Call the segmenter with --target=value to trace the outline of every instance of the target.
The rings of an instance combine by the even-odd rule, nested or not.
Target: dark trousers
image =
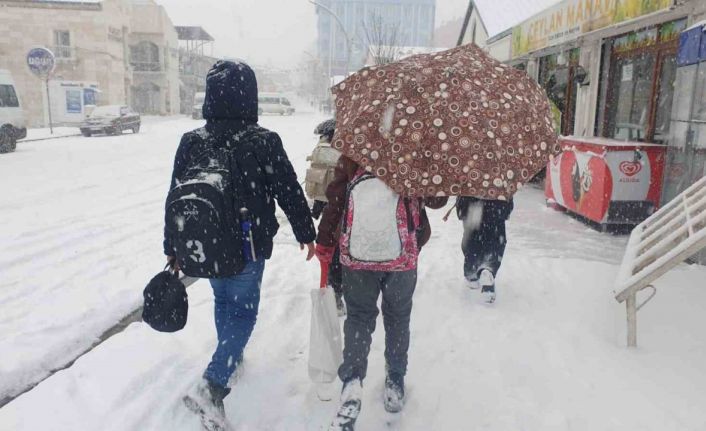
[[[339,377],[344,382],[352,378],[364,379],[367,372],[368,356],[378,313],[377,300],[382,291],[382,309],[385,332],[385,357],[388,371],[404,376],[407,370],[408,358],[408,350],[410,342],[410,319],[412,307],[412,297],[416,286],[417,270],[397,272],[358,271],[343,267],[343,276],[344,296],[347,308],[347,317],[344,324],[344,343],[343,362],[339,369]]]
[[[464,276],[470,280],[476,280],[483,269],[489,269],[495,277],[501,265],[507,243],[505,223],[510,216],[514,206],[512,201],[483,200],[469,197],[461,197],[457,204],[457,212],[459,217],[464,223],[464,233],[462,243],[462,249],[465,258],[464,265]]]

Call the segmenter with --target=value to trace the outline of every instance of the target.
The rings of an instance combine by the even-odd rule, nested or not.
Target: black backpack
[[[168,193],[165,217],[166,235],[174,250],[180,269],[185,275],[198,278],[221,278],[233,276],[241,272],[246,264],[243,249],[243,234],[239,217],[239,209],[243,207],[241,202],[242,190],[240,183],[240,173],[230,147],[222,144],[209,137],[203,137],[193,132],[194,143],[190,152],[188,166],[181,177],[176,178],[176,186]],[[237,143],[246,133],[242,132],[232,140]]]
[[[177,273],[167,270],[169,264],[165,269],[154,277],[152,279],[145,288],[143,292],[144,302],[142,313],[142,320],[158,332],[175,332],[183,329],[187,322],[188,310],[188,298],[185,285],[180,280]]]

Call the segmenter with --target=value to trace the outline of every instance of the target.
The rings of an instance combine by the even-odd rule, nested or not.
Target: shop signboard
[[[537,50],[565,43],[576,39],[583,34],[650,14],[668,9],[673,5],[674,0],[563,0],[563,1],[515,27],[512,32],[512,57],[516,58]]]

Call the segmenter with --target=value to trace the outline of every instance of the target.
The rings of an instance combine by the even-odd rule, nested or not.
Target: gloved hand
[[[317,244],[315,250],[317,258],[323,263],[327,264],[331,264],[335,250],[335,248],[322,245],[323,244]]]

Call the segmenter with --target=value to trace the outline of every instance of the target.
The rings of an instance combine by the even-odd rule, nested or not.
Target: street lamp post
[[[331,9],[315,0],[307,0],[312,4],[320,8],[328,13],[336,20],[340,27],[345,37],[346,41],[347,55],[346,59],[345,74],[347,76],[349,72],[350,61],[351,55],[351,39],[346,29],[344,24],[338,15]],[[330,68],[329,73],[329,79],[332,72]],[[334,36],[335,36],[335,32],[332,32]],[[331,57],[328,61],[331,62]],[[332,39],[332,41],[336,39]]]

